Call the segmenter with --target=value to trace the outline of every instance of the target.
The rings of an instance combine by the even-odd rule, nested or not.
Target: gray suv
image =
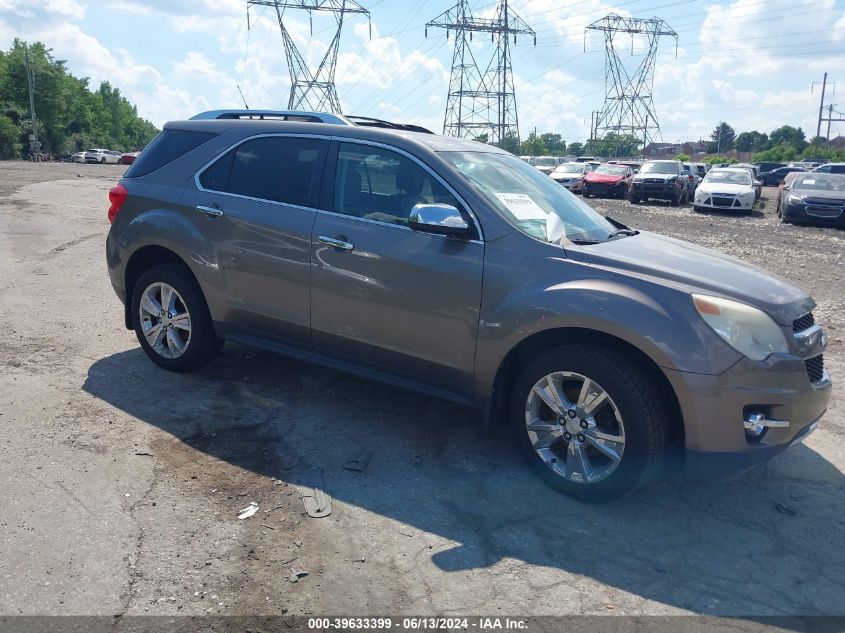
[[[629,228],[600,214],[526,162],[489,145],[334,115],[291,113],[215,112],[167,125],[110,192],[107,264],[113,287],[125,306],[125,322],[152,361],[169,371],[191,371],[212,360],[227,339],[320,363],[474,406],[488,426],[507,424],[535,472],[551,486],[587,502],[624,496],[658,474],[668,455],[682,454],[685,469],[710,476],[743,470],[767,460],[812,432],[827,406],[832,386],[822,360],[827,338],[812,316],[813,300],[803,290],[754,266],[692,244]]]

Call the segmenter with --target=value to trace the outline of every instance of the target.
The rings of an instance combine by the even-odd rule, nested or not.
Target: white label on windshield
[[[548,214],[529,196],[525,194],[513,193],[495,193],[496,196],[518,220],[546,220]]]
[[[810,185],[815,184],[816,180],[814,179],[804,179],[802,182],[802,184],[806,184]]]

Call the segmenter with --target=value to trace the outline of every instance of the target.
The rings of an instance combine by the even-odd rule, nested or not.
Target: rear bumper
[[[826,410],[833,384],[825,371],[821,380],[811,382],[806,361],[791,355],[780,355],[759,363],[744,358],[728,370],[716,376],[664,370],[678,397],[684,420],[686,453],[685,470],[699,476],[716,477],[746,470],[762,464],[805,437],[812,431]],[[744,421],[753,412],[761,412],[770,420],[788,421],[788,426],[767,428],[761,437],[752,441],[746,437]]]

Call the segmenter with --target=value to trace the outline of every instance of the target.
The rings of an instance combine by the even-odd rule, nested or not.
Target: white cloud
[[[219,84],[224,78],[224,74],[217,68],[216,64],[203,54],[196,51],[189,51],[184,59],[174,64],[174,73],[177,78],[184,79],[190,79],[206,81],[212,84]]]
[[[45,7],[45,11],[52,14],[56,14],[66,18],[77,20],[82,20],[85,16],[86,10],[85,6],[73,0],[46,0]]]

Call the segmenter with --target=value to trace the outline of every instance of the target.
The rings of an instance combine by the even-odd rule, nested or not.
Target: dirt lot
[[[0,164],[0,317],[5,325],[0,350],[0,614],[627,614],[812,615],[845,613],[845,399],[839,386],[819,431],[763,468],[730,483],[659,483],[615,505],[585,507],[545,489],[528,472],[506,434],[490,436],[480,429],[472,412],[444,402],[228,343],[218,361],[197,375],[174,375],[155,368],[122,325],[122,309],[109,284],[104,261],[107,191],[124,171],[118,166]],[[831,332],[827,365],[836,380],[845,377],[844,231],[778,225],[769,203],[751,218],[696,214],[689,208],[594,200],[595,207],[621,221],[709,246],[764,266],[810,289],[819,303],[816,314]],[[295,482],[319,470],[333,501],[331,516],[317,520],[304,515]],[[368,449],[375,453],[367,473],[344,470],[341,465]],[[240,521],[236,514],[253,500],[261,507],[254,517]],[[291,571],[309,572],[292,584]]]

